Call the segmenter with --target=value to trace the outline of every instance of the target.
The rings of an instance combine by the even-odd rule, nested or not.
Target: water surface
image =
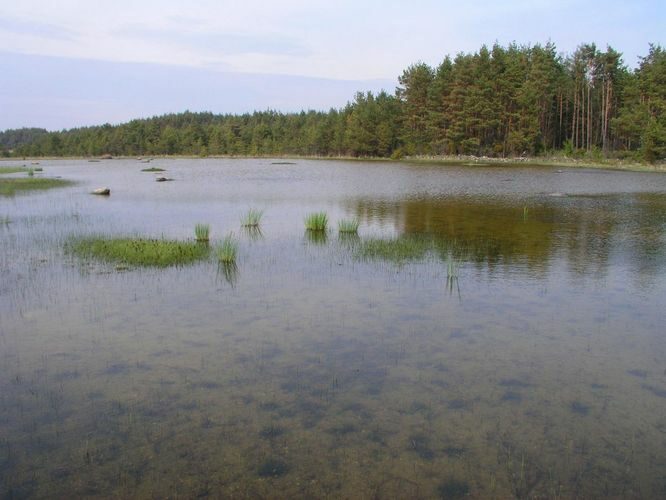
[[[374,162],[297,161],[292,165],[275,165],[269,160],[154,160],[174,182],[157,183],[137,160],[42,162],[43,174],[77,181],[72,187],[0,198],[0,486],[5,497],[183,497],[478,498],[656,498],[666,496],[666,340],[662,331],[666,318],[666,177],[660,174],[553,168],[432,166]],[[231,230],[241,239],[236,269],[222,268],[212,260],[176,269],[118,269],[112,264],[84,261],[64,250],[69,238],[88,234],[127,235],[192,239],[195,223],[210,223],[213,244]],[[401,262],[358,257],[364,242],[375,239],[424,238],[433,244],[425,254]],[[340,218],[359,217],[359,238],[341,239],[333,227],[326,238],[312,238],[303,230],[306,213],[325,210],[333,224]],[[259,236],[242,232],[239,218],[251,207],[266,209]],[[447,276],[448,250],[461,248],[457,280]],[[90,196],[90,190],[110,186],[111,197]]]

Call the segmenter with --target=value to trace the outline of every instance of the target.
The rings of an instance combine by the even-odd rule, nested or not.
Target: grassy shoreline
[[[564,156],[548,156],[504,158],[465,156],[461,155],[451,156],[409,156],[398,159],[382,157],[320,156],[298,155],[211,155],[203,157],[194,155],[149,155],[154,159],[169,160],[174,159],[256,159],[266,160],[275,159],[286,160],[334,161],[369,162],[389,162],[393,163],[445,165],[476,166],[508,166],[584,168],[648,172],[666,172],[666,162],[662,161],[654,164],[650,164],[618,159],[606,159],[572,158]],[[97,157],[75,157],[31,157],[21,158],[21,161],[48,160],[80,160],[101,159]],[[136,156],[119,156],[103,161],[124,160],[136,160]],[[0,166],[4,161],[16,163],[15,158],[0,159]]]

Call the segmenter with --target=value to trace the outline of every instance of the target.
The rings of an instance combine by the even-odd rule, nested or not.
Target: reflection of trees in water
[[[390,225],[400,236],[421,235],[426,234],[444,241],[455,242],[457,247],[464,250],[466,260],[493,271],[499,267],[510,265],[526,266],[532,274],[544,274],[557,256],[566,260],[567,269],[575,275],[606,276],[612,255],[627,262],[645,279],[664,268],[663,230],[665,225],[666,199],[664,195],[635,194],[627,195],[585,196],[554,198],[545,197],[514,201],[458,197],[442,199],[371,200],[353,201],[348,208],[364,223],[382,226]]]

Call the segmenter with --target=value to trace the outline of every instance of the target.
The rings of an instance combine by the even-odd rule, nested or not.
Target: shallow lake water
[[[666,175],[524,166],[473,167],[372,162],[237,160],[155,160],[149,166],[136,160],[41,161],[41,174],[76,181],[69,187],[0,198],[0,494],[4,498],[87,497],[372,498],[665,498],[666,482]],[[128,268],[82,259],[66,251],[70,238],[93,234],[193,239],[195,223],[210,223],[212,246],[233,230],[241,243],[236,267],[220,267],[214,258],[182,268]],[[359,252],[371,240],[399,241],[407,237],[433,242],[423,254],[399,261]],[[306,213],[324,210],[332,223],[326,237],[314,238],[303,229]],[[265,210],[260,235],[242,231],[239,218],[251,207]],[[335,223],[354,216],[360,220],[359,237],[340,238]],[[163,167],[173,182],[156,182],[145,166]],[[112,188],[109,198],[88,194],[101,185]],[[450,276],[450,249],[456,249],[456,276]]]

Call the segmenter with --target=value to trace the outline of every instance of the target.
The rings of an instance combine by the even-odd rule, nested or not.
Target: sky
[[[594,42],[603,50],[608,44],[623,54],[624,63],[632,69],[648,52],[650,42],[665,46],[666,2],[647,0],[629,1],[511,0],[506,1],[392,0],[278,0],[272,1],[246,0],[25,0],[0,2],[0,128],[41,127],[51,130],[116,122],[184,110],[239,113],[270,109],[286,112],[343,107],[359,91],[395,90],[398,77],[409,65],[421,61],[436,66],[447,55],[477,51],[482,45],[554,43],[560,52],[571,53],[582,43]]]

